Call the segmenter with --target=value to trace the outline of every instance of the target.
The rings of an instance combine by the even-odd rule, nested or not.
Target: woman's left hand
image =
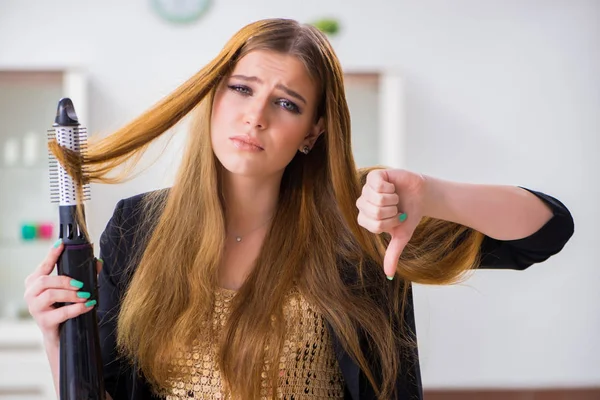
[[[362,189],[362,193],[356,203],[359,210],[358,223],[371,232],[378,234],[385,232],[390,234],[391,238],[384,259],[384,271],[388,279],[393,279],[400,256],[406,245],[409,241],[424,214],[426,187],[426,180],[423,175],[400,169],[381,169],[371,171],[367,176],[366,183]]]

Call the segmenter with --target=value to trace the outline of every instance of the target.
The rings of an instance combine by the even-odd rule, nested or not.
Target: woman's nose
[[[267,105],[268,105],[266,100],[256,99],[248,106],[245,117],[245,123],[253,128],[260,129],[265,129],[268,124]]]

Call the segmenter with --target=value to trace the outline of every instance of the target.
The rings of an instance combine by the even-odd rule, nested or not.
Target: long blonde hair
[[[388,235],[373,235],[358,225],[355,203],[369,169],[357,171],[351,150],[350,117],[345,95],[342,69],[326,37],[314,27],[285,19],[268,19],[249,24],[234,35],[215,59],[155,106],[126,126],[90,147],[86,156],[80,163],[67,156],[68,151],[55,145],[50,148],[70,172],[84,167],[86,182],[116,183],[121,179],[108,176],[115,168],[140,156],[150,143],[191,112],[195,115],[185,155],[172,188],[146,195],[146,219],[153,222],[145,243],[132,264],[136,269],[122,304],[118,321],[118,345],[123,355],[135,361],[151,384],[163,389],[171,377],[169,362],[177,351],[194,340],[199,321],[206,319],[211,313],[225,238],[224,211],[219,178],[222,167],[213,154],[210,143],[210,114],[216,88],[245,54],[258,48],[298,56],[317,85],[319,96],[318,117],[324,117],[325,130],[307,156],[297,154],[286,168],[282,180],[277,211],[253,270],[235,297],[219,348],[218,361],[222,376],[235,398],[248,399],[259,398],[262,366],[279,359],[285,337],[285,327],[282,309],[284,298],[295,284],[311,304],[319,309],[347,352],[355,359],[381,399],[390,399],[402,361],[399,356],[403,347],[412,345],[409,334],[402,329],[409,282],[443,284],[455,282],[476,265],[482,235],[460,225],[428,218],[422,220],[402,256],[393,283],[386,280],[381,268]],[[368,339],[370,356],[361,349],[361,338]],[[268,380],[276,388],[278,379],[274,368]]]

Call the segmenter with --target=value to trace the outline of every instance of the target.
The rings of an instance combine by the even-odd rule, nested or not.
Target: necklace
[[[241,235],[236,235],[235,238],[236,242],[241,242],[243,237],[244,237],[257,230],[267,224],[267,223],[274,217],[272,216],[264,222],[258,226],[247,232]]]

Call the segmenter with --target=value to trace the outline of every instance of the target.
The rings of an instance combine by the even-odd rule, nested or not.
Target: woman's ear
[[[311,150],[320,135],[324,133],[324,125],[325,127],[324,119],[321,117],[317,123],[312,126],[310,132],[306,135],[301,147],[308,146]]]

